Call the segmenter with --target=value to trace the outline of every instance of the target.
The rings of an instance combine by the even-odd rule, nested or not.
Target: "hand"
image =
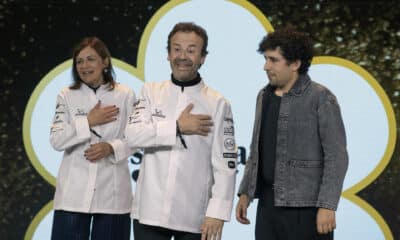
[[[322,234],[326,234],[332,231],[336,228],[335,213],[335,211],[328,209],[323,208],[319,208],[317,214],[317,229],[318,233]]]
[[[193,108],[193,104],[189,104],[182,112],[179,118],[178,117],[178,122],[179,128],[182,134],[191,135],[196,135],[207,136],[211,129],[210,127],[213,126],[213,122],[211,120],[211,116],[207,115],[199,114],[191,114],[190,112]]]
[[[89,148],[85,150],[84,155],[88,161],[94,162],[103,158],[104,158],[113,153],[113,149],[111,145],[109,143],[105,142],[98,142],[100,143],[92,144],[91,144]]]
[[[202,235],[201,240],[221,240],[222,230],[224,222],[223,220],[218,219],[209,217],[205,217],[204,221],[201,227]]]
[[[119,112],[119,108],[114,105],[112,105],[101,107],[101,102],[99,101],[90,111],[87,116],[87,118],[89,123],[89,127],[90,127],[107,123],[114,121],[118,118],[115,117],[117,116]]]
[[[243,224],[250,224],[250,222],[248,218],[247,217],[247,209],[249,205],[249,199],[247,195],[243,194],[241,194],[238,202],[236,208],[236,217],[237,221]]]

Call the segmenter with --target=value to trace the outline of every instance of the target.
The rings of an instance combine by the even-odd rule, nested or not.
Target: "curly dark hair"
[[[89,46],[95,50],[103,60],[108,59],[109,65],[103,73],[104,82],[110,84],[109,91],[115,88],[115,82],[114,77],[115,73],[111,61],[111,55],[107,47],[103,41],[96,37],[86,37],[81,40],[75,47],[73,51],[73,63],[72,70],[73,84],[68,88],[73,89],[79,89],[83,81],[81,79],[78,73],[76,66],[76,59],[80,52],[85,48]]]
[[[262,54],[267,50],[274,50],[279,47],[281,51],[282,56],[286,59],[288,63],[292,63],[297,60],[301,60],[301,65],[298,71],[301,75],[307,73],[313,57],[313,45],[312,40],[306,33],[300,32],[296,30],[292,27],[287,27],[275,31],[269,34],[263,38],[259,45],[258,52]]]
[[[171,31],[168,36],[167,48],[168,52],[170,51],[171,47],[171,38],[178,32],[184,32],[188,33],[193,32],[200,37],[203,41],[203,45],[201,51],[201,55],[204,56],[208,54],[207,48],[208,44],[208,37],[206,31],[201,27],[192,22],[178,22]]]

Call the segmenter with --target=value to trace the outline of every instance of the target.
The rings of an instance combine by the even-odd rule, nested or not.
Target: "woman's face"
[[[100,86],[103,82],[103,71],[108,65],[107,60],[101,58],[99,54],[92,48],[89,45],[79,52],[76,58],[76,68],[80,78],[88,85],[92,87],[96,87]]]

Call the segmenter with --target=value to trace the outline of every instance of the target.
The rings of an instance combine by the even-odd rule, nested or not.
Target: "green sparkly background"
[[[135,66],[139,40],[146,25],[151,17],[166,1],[140,1],[116,0],[112,1],[94,0],[49,0],[45,1],[33,0],[0,0],[0,105],[2,113],[0,115],[0,239],[23,239],[26,230],[33,218],[42,207],[52,199],[54,192],[54,187],[47,183],[34,169],[25,152],[22,137],[22,123],[24,111],[29,98],[35,87],[44,76],[58,64],[70,58],[71,46],[83,37],[89,35],[96,35],[106,42],[113,56]],[[289,24],[295,25],[299,29],[309,32],[316,42],[317,55],[328,55],[344,58],[362,66],[377,79],[391,100],[396,116],[397,125],[399,126],[400,102],[400,21],[400,4],[396,1],[302,1],[270,1],[252,0],[251,2],[263,12],[275,28]],[[400,178],[399,147],[396,142],[395,152],[388,166],[376,180],[359,194],[381,214],[390,227],[395,240],[400,238]]]

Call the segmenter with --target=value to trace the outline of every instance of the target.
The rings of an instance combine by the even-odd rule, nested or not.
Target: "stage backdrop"
[[[291,23],[301,29],[309,32],[316,41],[315,49],[320,54],[315,57],[309,73],[312,79],[326,86],[334,92],[340,104],[346,130],[350,162],[337,214],[337,229],[334,236],[339,239],[384,239],[396,239],[398,232],[398,213],[388,214],[384,205],[395,201],[399,193],[379,192],[371,185],[391,184],[398,176],[390,175],[389,181],[384,179],[381,183],[377,180],[390,162],[396,159],[394,152],[396,143],[396,120],[393,107],[397,108],[396,101],[392,104],[387,92],[382,87],[379,78],[384,73],[370,72],[366,63],[335,53],[344,48],[342,44],[346,35],[340,31],[334,35],[335,39],[330,47],[336,51],[323,51],[325,44],[318,33],[329,30],[330,23],[325,16],[321,23],[320,29],[308,27],[304,23],[291,20],[282,23],[275,11],[279,10],[279,5],[272,3],[261,5],[267,10],[262,11],[250,2],[243,1],[199,0],[197,1],[171,1],[165,4],[157,3],[157,9],[153,9],[153,4],[143,3],[135,11],[140,15],[144,11],[151,11],[146,21],[141,22],[144,31],[138,32],[136,51],[114,53],[115,48],[125,49],[124,43],[128,44],[130,38],[117,40],[118,46],[110,45],[114,29],[110,27],[107,31],[101,33],[89,28],[80,30],[80,35],[98,35],[110,46],[116,71],[117,81],[126,84],[139,94],[143,82],[162,81],[169,77],[170,71],[166,48],[167,35],[175,23],[182,21],[194,22],[204,27],[209,35],[209,54],[200,72],[204,80],[208,85],[222,93],[231,102],[235,123],[236,142],[239,147],[237,188],[241,180],[250,142],[257,91],[269,82],[263,69],[264,57],[255,51],[262,37],[271,32],[277,27]],[[49,239],[52,219],[52,195],[54,191],[55,179],[62,157],[62,153],[54,151],[49,144],[49,128],[55,109],[56,94],[64,87],[71,83],[71,68],[72,60],[67,58],[58,62],[50,56],[35,56],[41,59],[47,59],[44,64],[51,67],[41,73],[27,99],[22,124],[22,136],[24,148],[17,148],[17,152],[25,151],[26,157],[14,161],[30,161],[29,170],[36,176],[34,181],[29,184],[40,182],[36,188],[45,185],[48,190],[39,189],[47,194],[35,194],[33,189],[27,193],[32,199],[33,210],[25,203],[30,214],[24,218],[25,223],[22,233],[17,233],[10,229],[5,229],[6,236],[14,237],[19,236],[29,239]],[[256,202],[255,200],[248,211],[252,224],[248,226],[237,224],[232,211],[232,221],[224,226],[223,239],[253,239]],[[337,10],[335,7],[318,4],[306,4],[301,6],[297,5],[299,14],[318,12],[325,8]],[[137,154],[128,159],[133,178],[133,193],[135,188],[135,177],[140,166],[140,158]],[[105,25],[123,28],[123,22],[111,19]],[[74,22],[58,20],[57,25],[51,27],[81,23],[82,20]],[[357,35],[362,29],[353,26],[348,36]],[[75,42],[60,41],[59,45],[71,47]],[[94,22],[102,21],[103,15],[97,15],[90,19]],[[54,47],[45,51],[51,52],[62,51],[53,43]],[[383,193],[388,198],[380,202],[375,200]],[[357,47],[361,48],[364,43],[360,43],[351,49],[343,50],[352,52]],[[6,195],[2,195],[2,201],[12,205]],[[392,93],[395,98],[399,95],[397,90]],[[126,3],[133,7],[136,3]]]

